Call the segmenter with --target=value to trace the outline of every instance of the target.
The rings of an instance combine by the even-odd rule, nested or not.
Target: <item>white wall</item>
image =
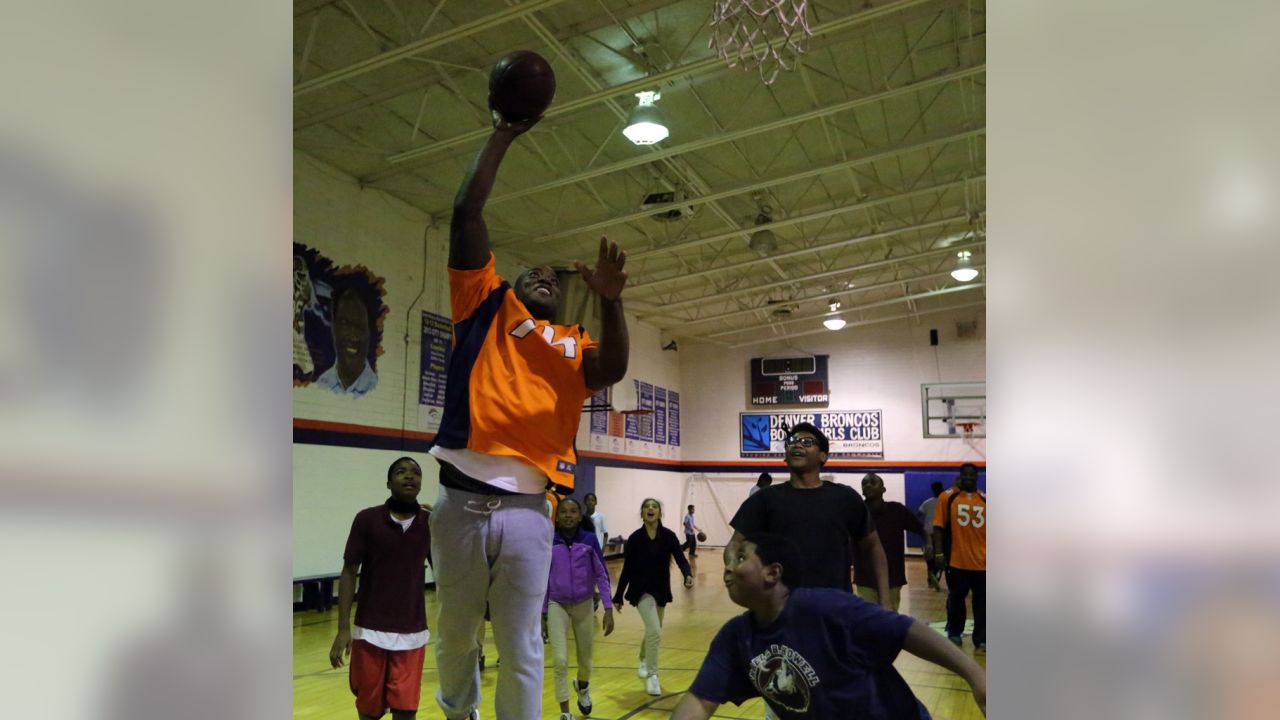
[[[342,554],[355,513],[364,508],[380,504],[387,499],[386,472],[391,463],[405,454],[396,451],[300,444],[295,444],[293,501],[294,535],[293,576],[336,575],[342,568]],[[420,457],[424,473],[420,500],[433,503],[438,491],[437,464]],[[432,581],[431,569],[427,567],[427,581]]]
[[[706,545],[725,546],[734,532],[728,523],[756,483],[759,474],[696,473],[687,475],[685,485],[686,490],[685,499],[681,504],[681,518],[687,505],[695,504],[695,517],[698,526],[707,533]],[[903,502],[905,497],[903,473],[877,472],[886,485],[885,500]],[[823,473],[823,479],[850,486],[860,493],[863,471],[852,473]],[[775,484],[786,481],[788,475],[783,467],[780,471],[771,471]]]
[[[686,476],[682,473],[620,468],[601,468],[596,469],[596,492],[598,500],[598,510],[606,515],[609,537],[622,535],[624,539],[641,526],[640,507],[645,498],[653,497],[663,505],[663,524],[672,530],[683,540],[680,524],[684,513]]]
[[[376,190],[360,189],[354,180],[296,150],[294,156],[294,240],[319,251],[337,266],[362,265],[385,280],[383,301],[390,311],[383,321],[377,388],[358,398],[310,386],[293,389],[293,417],[389,429],[418,429],[416,397],[420,348],[419,321],[423,310],[448,315],[448,299],[444,265],[447,255],[446,236],[440,228],[427,230],[431,219],[419,210]],[[403,452],[306,444],[294,444],[294,576],[339,573],[342,551],[355,512],[386,500],[385,469]],[[433,503],[436,493],[436,464],[420,453],[406,453],[419,459],[425,475],[420,499]],[[412,310],[406,325],[406,311]]]
[[[981,310],[968,310],[925,316],[920,322],[902,321],[859,327],[803,338],[802,352],[829,355],[830,410],[879,409],[883,410],[885,462],[909,462],[982,460],[986,441],[975,440],[977,451],[958,439],[923,439],[919,388],[923,383],[985,381],[985,336],[981,330],[975,339],[955,340],[954,320],[979,318]],[[739,459],[738,413],[757,410],[749,406],[749,359],[787,351],[780,343],[768,343],[748,348],[735,349],[691,341],[681,344],[680,359],[685,425],[689,430],[684,459],[719,461]],[[940,346],[929,346],[929,328],[939,328]]]

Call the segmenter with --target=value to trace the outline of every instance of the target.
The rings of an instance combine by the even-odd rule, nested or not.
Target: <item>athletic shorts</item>
[[[362,640],[353,640],[349,676],[351,690],[356,697],[356,708],[359,714],[372,717],[381,717],[387,710],[416,711],[419,705],[425,646],[410,650],[388,651]]]

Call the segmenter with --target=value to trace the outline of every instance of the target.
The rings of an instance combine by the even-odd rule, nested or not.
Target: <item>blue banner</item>
[[[631,440],[640,440],[640,427],[638,415],[631,413],[625,414],[625,429],[624,434],[626,439]],[[637,395],[639,395],[640,382],[637,380],[633,380]]]
[[[590,408],[590,433],[599,434],[607,434],[608,428],[608,408],[610,401],[610,388],[606,387],[592,395],[587,401]]]
[[[650,383],[639,382],[638,409],[652,411],[654,407],[654,387]],[[654,425],[652,413],[646,414],[641,413],[639,417],[639,431],[640,439],[649,442],[654,442]]]
[[[882,410],[804,412],[740,413],[740,457],[784,457],[783,445],[788,428],[802,422],[812,423],[827,436],[829,443],[828,458],[879,459],[884,458]]]
[[[451,356],[452,344],[452,326],[450,318],[424,311],[422,317],[420,371],[421,369],[419,404],[443,408],[445,400],[446,367]]]
[[[677,392],[668,390],[667,430],[668,444],[674,446],[680,446],[680,410],[679,395]]]
[[[655,386],[654,391],[654,412],[653,416],[654,424],[654,432],[655,442],[662,444],[667,444],[667,389]]]

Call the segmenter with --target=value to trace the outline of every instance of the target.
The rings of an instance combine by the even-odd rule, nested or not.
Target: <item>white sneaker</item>
[[[571,713],[560,713],[559,720],[575,720]]]
[[[658,676],[655,674],[648,676],[646,682],[646,693],[652,695],[657,696],[662,694],[659,682]]]
[[[572,686],[577,696],[577,703],[580,713],[585,717],[589,716],[593,707],[589,687],[585,688],[580,688],[578,679],[572,680]],[[562,717],[561,720],[566,720]]]
[[[638,670],[638,676],[642,679],[649,677],[649,673],[648,668],[646,663],[643,659],[639,661]]]

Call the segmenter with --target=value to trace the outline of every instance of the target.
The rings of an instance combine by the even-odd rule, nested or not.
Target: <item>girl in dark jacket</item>
[[[621,613],[623,599],[635,607],[644,624],[645,630],[644,640],[640,649],[639,676],[646,680],[646,692],[651,695],[661,695],[658,676],[661,629],[665,606],[673,599],[670,587],[670,563],[673,558],[684,577],[685,588],[691,588],[693,584],[691,569],[681,550],[681,544],[675,534],[661,524],[662,509],[658,500],[649,497],[642,502],[641,511],[642,527],[630,535],[624,546],[624,563],[614,596],[614,604]]]

